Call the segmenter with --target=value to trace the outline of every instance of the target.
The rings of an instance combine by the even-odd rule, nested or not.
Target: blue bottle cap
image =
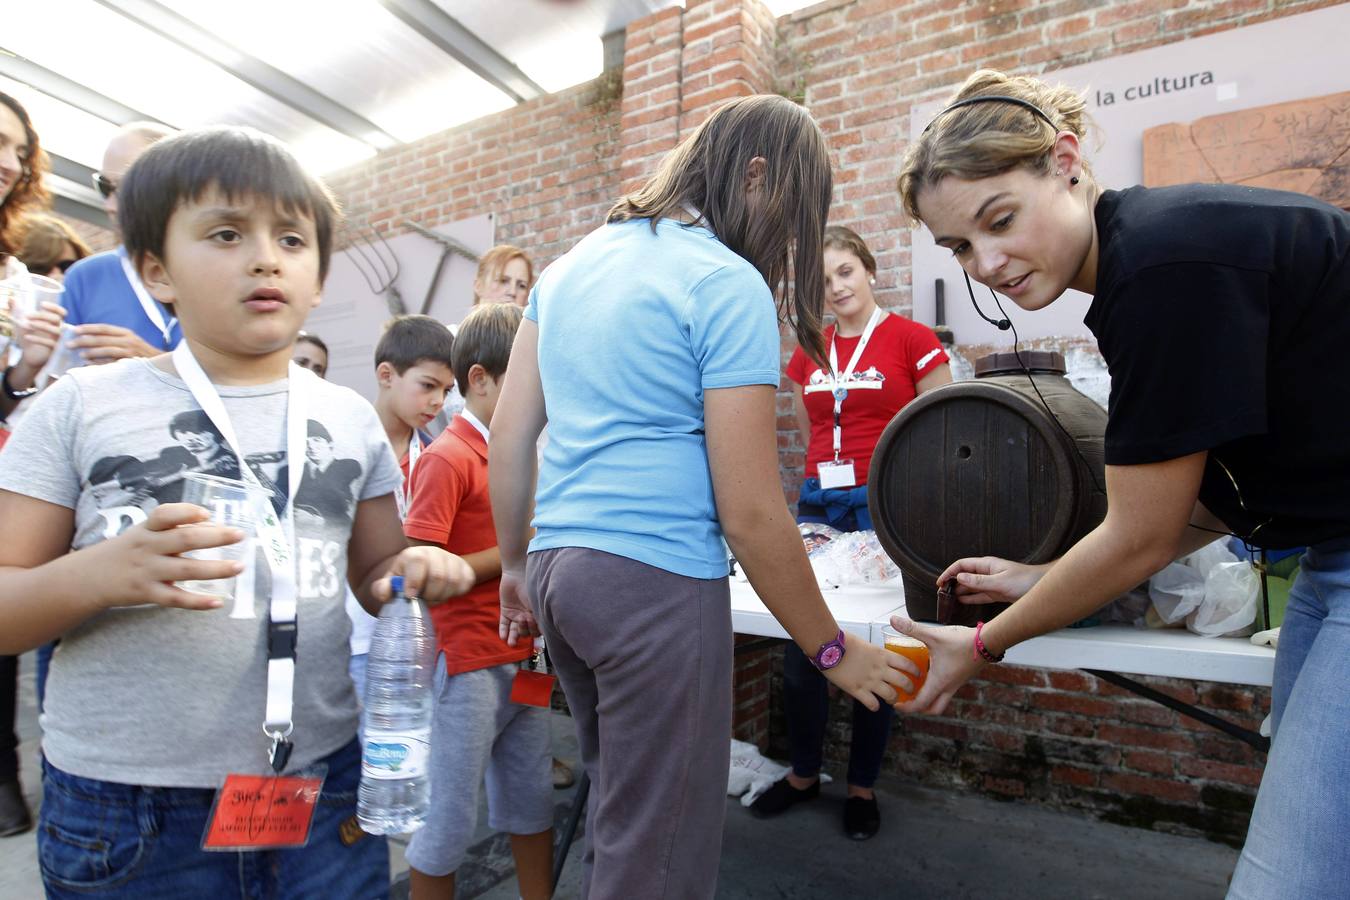
[[[402,595],[404,588],[404,581],[403,576],[399,576],[391,576],[390,583],[391,591],[393,595]]]

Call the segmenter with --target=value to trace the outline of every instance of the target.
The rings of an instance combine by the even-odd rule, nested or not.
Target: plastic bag
[[[766,790],[789,771],[789,767],[775,762],[761,755],[755,745],[732,739],[730,746],[730,764],[727,792],[729,796],[740,796],[742,805],[748,807]]]
[[[1149,595],[1158,616],[1165,625],[1178,625],[1184,622],[1187,616],[1199,607],[1204,597],[1205,578],[1197,569],[1180,562],[1172,562],[1149,580]]]
[[[881,547],[874,530],[842,533],[808,555],[818,582],[823,587],[835,587],[847,584],[862,584],[883,582],[900,577],[900,570]]]
[[[1210,570],[1205,580],[1205,596],[1201,606],[1187,617],[1187,628],[1198,634],[1214,637],[1229,635],[1247,635],[1256,618],[1260,587],[1258,574],[1247,561],[1218,563]]]
[[[765,791],[789,772],[790,767],[764,757],[755,745],[733,739],[730,743],[730,767],[728,777],[728,796],[740,796],[741,805],[748,807]],[[821,772],[821,783],[828,783],[832,780],[830,776]]]
[[[1259,596],[1259,576],[1248,563],[1239,559],[1220,539],[1169,565],[1150,579],[1149,592],[1157,618],[1167,625],[1184,625],[1191,631],[1206,636],[1232,635],[1250,627],[1255,621]]]
[[[841,531],[823,523],[799,523],[798,528],[803,540],[808,557],[815,555],[832,541],[842,535]]]
[[[1120,623],[1144,628],[1152,602],[1146,586],[1142,585],[1117,598],[1099,611],[1096,616],[1102,623]]]

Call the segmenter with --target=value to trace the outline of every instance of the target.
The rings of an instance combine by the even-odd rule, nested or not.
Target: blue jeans
[[[1350,876],[1350,540],[1309,548],[1294,584],[1279,639],[1272,694],[1272,745],[1244,847],[1229,890],[1229,900],[1298,900],[1344,896]]]
[[[784,710],[788,728],[790,759],[794,775],[810,779],[819,773],[823,764],[824,743],[829,711],[829,683],[794,642],[789,641],[784,649],[783,668]],[[848,785],[864,788],[872,788],[879,775],[894,717],[894,709],[883,703],[874,713],[854,699],[852,705],[852,723],[847,780]],[[829,523],[824,508],[800,502],[796,521],[828,523],[845,532],[871,528],[870,520],[859,522],[859,516],[866,519],[866,508],[849,511],[846,517]],[[807,479],[802,496],[819,489],[819,479]],[[833,491],[832,494],[845,494],[849,491]]]
[[[789,641],[784,649],[783,670],[784,707],[788,729],[790,760],[794,774],[803,778],[811,778],[819,773],[823,764],[824,743],[829,714],[829,683],[794,642]],[[874,713],[856,700],[852,700],[852,723],[847,780],[848,785],[864,788],[873,787],[879,775],[895,713],[885,702]]]
[[[355,654],[350,657],[349,664],[349,675],[352,679],[358,702],[361,708],[358,729],[358,737],[364,745],[365,738],[366,714],[364,705],[368,658],[368,654]]]
[[[39,712],[42,712],[45,698],[45,687],[52,656],[60,639],[42,645],[37,648],[36,671],[36,692]]]
[[[328,772],[314,816],[308,846],[297,849],[244,852],[208,852],[200,849],[215,793],[214,789],[141,787],[77,777],[46,764],[38,837],[39,864],[48,897],[171,898],[384,898],[389,892],[389,859],[386,838],[362,835],[349,847],[342,842],[340,827],[354,815],[360,770],[360,746],[355,739],[327,758]]]

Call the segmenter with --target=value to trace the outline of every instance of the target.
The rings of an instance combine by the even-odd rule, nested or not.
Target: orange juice
[[[903,674],[915,681],[914,692],[908,693],[897,687],[899,701],[908,701],[913,699],[922,687],[929,669],[930,660],[928,647],[915,639],[902,635],[886,634],[885,639],[885,648],[914,662],[922,673],[916,678],[907,672]]]

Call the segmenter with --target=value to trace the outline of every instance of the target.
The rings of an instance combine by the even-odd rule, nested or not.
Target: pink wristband
[[[982,640],[981,633],[985,623],[980,621],[975,624],[975,632],[973,640],[972,653],[973,659],[978,662],[982,661],[993,663],[999,663],[1004,659],[1004,655],[1000,654],[996,656],[990,651],[987,648]]]

